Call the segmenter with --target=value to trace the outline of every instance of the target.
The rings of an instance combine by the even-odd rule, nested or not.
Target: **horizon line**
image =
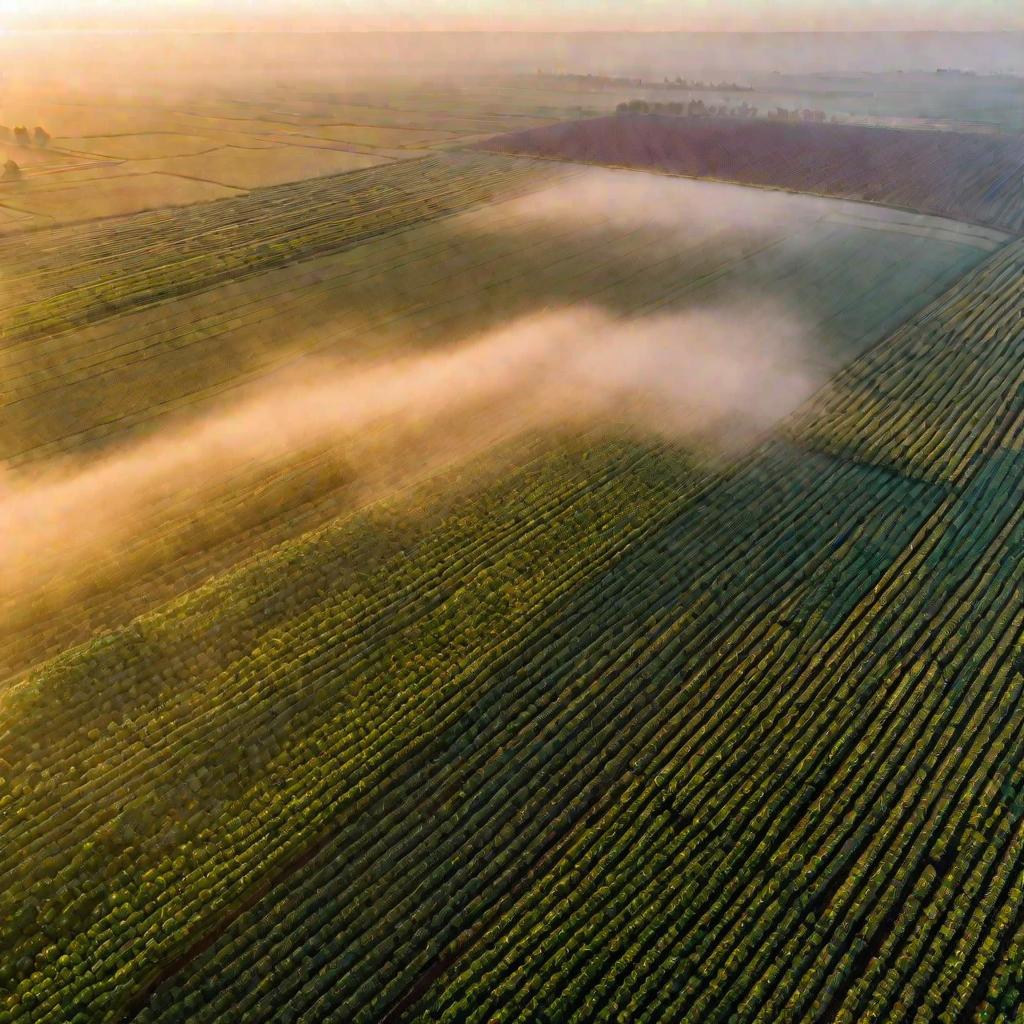
[[[294,29],[278,27],[268,28],[250,27],[222,28],[150,27],[28,28],[0,26],[0,34],[163,34],[218,35],[252,34],[327,35],[431,35],[450,34],[473,35],[777,35],[950,35],[954,36],[1024,34],[1024,27],[969,29],[903,29],[897,28],[875,29],[663,29],[605,29],[451,28],[314,28]]]

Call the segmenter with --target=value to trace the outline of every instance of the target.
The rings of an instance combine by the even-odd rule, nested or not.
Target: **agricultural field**
[[[385,161],[367,154],[351,153],[316,147],[276,146],[272,148],[252,150],[236,147],[215,149],[201,154],[140,161],[141,165],[156,172],[175,175],[237,188],[254,188],[369,167]]]
[[[130,99],[90,89],[73,98],[38,90],[9,89],[0,108],[0,163],[12,158],[22,171],[19,181],[0,181],[0,231],[78,222],[148,210],[206,202],[229,194],[225,190],[251,190],[395,162],[518,128],[545,125],[565,113],[557,106],[524,112],[507,99],[488,110],[474,96],[455,89],[409,90],[395,83],[375,90],[376,106],[355,86],[319,96],[293,84],[269,87],[244,100],[219,90],[183,95],[141,92]],[[43,125],[53,137],[45,148],[16,145],[9,136],[14,124]]]
[[[357,124],[319,126],[316,136],[334,141],[347,142],[370,147],[426,147],[460,138],[458,134],[448,131],[442,131],[412,127],[386,127]]]
[[[1009,113],[1017,80],[944,78],[930,104],[927,75],[751,75],[756,94],[823,97],[851,117],[908,119],[908,129],[710,117],[602,116],[618,88],[536,74],[350,81],[311,70],[193,90],[7,92],[0,121],[48,126],[50,141],[21,147],[23,171],[0,191],[0,1024],[583,1024],[1008,1023],[1024,1019],[1024,150]],[[264,48],[312,46],[281,36]]]
[[[1007,559],[1020,499],[1010,477],[1016,446],[1018,248],[997,231],[876,207],[484,154],[447,154],[91,227],[68,263],[58,235],[37,234],[19,255],[19,300],[6,308],[4,456],[15,467],[98,450],[296,360],[330,352],[348,362],[448,344],[541,306],[600,305],[627,320],[704,305],[743,289],[800,309],[817,341],[807,366],[832,380],[751,452],[720,466],[675,446],[607,432],[503,440],[507,468],[469,477],[439,464],[408,493],[359,508],[338,452],[318,451],[213,486],[198,518],[188,504],[138,528],[106,579],[92,565],[80,591],[67,573],[6,631],[11,672],[59,651],[5,694],[4,785],[5,885],[5,1019],[238,1020],[305,1014],[312,1019],[488,1019],[495,1014],[632,1014],[664,1020],[846,1013],[921,998],[948,947],[965,950],[943,985],[971,1013],[1014,997],[1006,954],[1019,923],[1011,870],[1020,847],[998,783],[976,783],[1011,755],[1016,718],[987,716],[1000,686],[1014,693],[1014,613],[996,582],[967,606],[957,603]],[[922,605],[949,610],[950,625],[881,651],[869,639],[915,621]],[[903,394],[920,372],[966,404],[945,421]],[[944,907],[941,930],[915,929],[912,959],[900,940],[922,906]],[[987,899],[975,916],[951,899],[953,867]],[[922,436],[925,423],[935,435],[914,462],[899,437]],[[868,873],[879,889],[867,908],[856,882]],[[921,728],[960,744],[915,745]],[[942,801],[948,777],[972,798]],[[897,413],[877,414],[877,380]],[[674,211],[652,222],[632,215],[637,208]],[[956,583],[946,564],[978,568]],[[81,613],[57,615],[70,592]],[[981,508],[986,528],[962,532]]]
[[[478,144],[487,150],[590,163],[658,170],[662,172],[858,199],[932,213],[1017,232],[1024,230],[1024,191],[1021,168],[1024,164],[1024,139],[1020,136],[993,136],[970,133],[907,131],[862,126],[630,114],[568,122],[494,138]]]
[[[248,239],[218,227],[212,213],[244,220],[257,201],[245,196],[233,213],[221,204],[118,223],[118,244],[130,254],[119,267],[109,264],[110,240],[97,228],[92,250],[81,241],[81,265],[53,263],[57,238],[41,243],[41,264],[30,273],[32,254],[12,246],[6,257],[22,271],[17,304],[7,308],[0,458],[23,470],[106,451],[191,419],[282,369],[297,370],[312,360],[346,367],[447,346],[543,308],[603,307],[622,319],[676,313],[722,301],[736,292],[786,305],[816,337],[816,347],[801,353],[809,374],[827,375],[880,337],[1006,240],[1000,233],[940,220],[802,197],[753,195],[729,186],[569,168],[505,157],[453,154],[261,194],[261,222]],[[247,471],[248,502],[239,509],[237,488],[209,487],[199,512],[190,504],[161,511],[158,546],[144,529],[121,546],[109,568],[92,559],[79,575],[62,566],[55,580],[37,571],[36,600],[8,606],[0,647],[6,671],[183,590],[207,573],[350,507],[371,472],[359,450],[333,454],[315,448],[300,462]],[[652,203],[676,210],[671,221],[651,227],[644,212]],[[580,213],[567,221],[561,214],[570,195]],[[310,208],[325,216],[310,240]],[[295,262],[275,258],[303,248],[309,258]],[[614,210],[600,208],[610,191],[616,196]],[[729,215],[700,214],[721,203]],[[213,287],[211,266],[226,279]]]
[[[51,222],[88,220],[125,215],[156,208],[213,201],[235,194],[234,189],[209,181],[188,179],[181,176],[154,172],[112,176],[98,180],[89,177],[83,181],[67,181],[61,176],[37,180],[30,185],[18,183],[6,190],[5,197],[9,209]]]
[[[206,137],[188,135],[175,132],[147,133],[55,139],[52,144],[61,149],[120,160],[149,159],[187,155],[206,152],[216,147],[212,140]]]
[[[505,157],[454,154],[278,190],[199,210],[190,218],[162,214],[117,224],[119,238],[150,238],[111,267],[101,230],[95,233],[96,258],[55,270],[43,263],[30,275],[31,254],[9,247],[9,260],[19,259],[23,281],[5,316],[7,395],[21,406],[4,424],[3,458],[19,463],[74,451],[139,423],[112,402],[134,402],[142,415],[158,413],[149,389],[125,388],[120,375],[140,363],[168,405],[181,379],[181,399],[192,402],[204,377],[212,389],[306,353],[332,348],[340,355],[369,355],[383,346],[422,347],[435,339],[454,340],[538,307],[595,301],[630,316],[635,306],[674,310],[738,288],[787,300],[823,330],[809,359],[833,369],[871,343],[1006,239],[998,232],[934,218],[797,196],[751,196],[730,186],[576,169]],[[32,402],[35,391],[58,384],[79,394],[64,422],[49,399]],[[649,201],[673,205],[672,221],[648,226],[637,213]],[[218,217],[244,216],[258,208],[264,217],[247,235],[218,224]],[[720,202],[733,206],[744,230],[700,207]],[[105,375],[111,392],[95,397],[96,430],[86,420],[86,402]],[[564,201],[572,195],[584,215],[565,218]],[[344,216],[312,218],[305,204]],[[610,192],[619,200],[616,207],[597,213]],[[279,259],[279,252],[311,257],[302,261]],[[440,252],[450,253],[443,269],[433,264]],[[857,300],[869,291],[875,298],[869,307]],[[490,297],[484,304],[475,296],[484,285]],[[204,373],[206,361],[216,364],[217,374]],[[211,288],[218,270],[225,284]],[[49,239],[41,256],[52,257]]]

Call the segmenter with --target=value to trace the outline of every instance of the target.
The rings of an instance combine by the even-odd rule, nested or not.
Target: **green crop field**
[[[218,932],[217,939],[142,1012],[143,1021],[278,1019],[286,1006],[296,1019],[385,1020],[401,1005],[413,1020],[572,1019],[691,1020],[890,1019],[916,1007],[920,1019],[1012,1019],[1020,997],[1014,979],[1023,926],[1019,778],[1022,623],[1016,555],[1021,544],[1019,279],[974,316],[962,311],[1024,252],[1019,245],[1000,252],[883,345],[850,364],[834,387],[853,417],[884,425],[895,447],[924,433],[975,455],[956,481],[917,476],[912,462],[848,442],[842,454],[817,449],[815,426],[838,399],[826,392],[787,430],[719,475],[689,469],[677,454],[633,448],[591,452],[587,492],[563,507],[565,474],[510,538],[506,518],[477,505],[489,524],[478,540],[439,531],[434,540],[454,558],[389,606],[399,568],[414,567],[425,546],[380,567],[359,616],[343,611],[351,590],[281,625],[222,677],[221,686],[251,687],[245,706],[273,718],[275,702],[311,698],[306,737],[280,736],[238,825],[248,854],[288,798],[318,834],[306,861]],[[987,375],[992,402],[950,402],[943,422],[929,402],[882,421],[873,406],[880,381],[892,382],[896,405],[911,352],[921,378],[938,377],[953,391]],[[940,363],[955,331],[959,372]],[[187,917],[187,888],[176,885],[177,912]],[[288,666],[273,656],[274,636],[289,653]],[[212,866],[204,846],[196,885]],[[514,486],[519,495],[536,481],[531,472]],[[212,739],[187,745],[205,757]],[[153,640],[137,639],[143,663]],[[573,554],[585,533],[588,557]]]
[[[10,94],[9,120],[50,123],[53,136],[0,197],[0,1024],[485,1024],[879,1022],[1010,1024],[1024,1014],[1024,239],[998,229],[874,203],[650,173],[484,151],[471,142],[605,103],[615,88],[498,76],[485,82],[206,90],[174,99]],[[1015,82],[942,84],[957,103],[926,102],[911,78],[856,110],[963,118],[994,102],[1004,130]],[[854,86],[812,76],[774,82],[779,95]],[[682,416],[721,390],[730,423]],[[750,124],[721,117],[739,153]],[[646,404],[622,398],[639,365]],[[728,428],[777,391],[747,431]],[[820,170],[779,143],[778,160]]]
[[[79,264],[50,265],[56,250],[40,239],[38,262],[22,248],[9,248],[9,266],[20,270],[17,304],[8,308],[0,410],[0,454],[9,465],[25,468],[105,450],[188,418],[280,369],[317,356],[357,364],[384,356],[438,349],[544,307],[600,306],[625,319],[700,307],[735,292],[767,295],[799,312],[817,340],[804,357],[822,375],[851,359],[1003,241],[998,233],[928,218],[801,197],[757,196],[743,232],[718,215],[653,229],[628,217],[558,223],[545,213],[579,189],[621,188],[635,179],[611,172],[586,174],[546,164],[484,155],[453,155],[276,190],[236,201],[243,209],[260,207],[262,220],[246,237],[217,226],[219,217],[243,215],[216,205],[122,222],[115,230],[126,256],[112,267],[106,229],[95,229],[95,257],[81,239]],[[11,599],[0,633],[0,661],[7,673],[184,590],[214,569],[352,507],[354,455],[314,449],[296,463],[276,462],[271,471],[249,469],[245,503],[238,502],[238,487],[210,487],[201,508],[165,512],[158,545],[148,533],[120,547],[109,566],[94,560],[36,579],[39,600]],[[695,208],[722,197],[738,201],[742,189],[650,177],[664,201]],[[304,192],[323,214],[334,206],[347,215],[318,222],[311,238]],[[310,258],[291,263],[280,256],[305,249]],[[229,279],[210,288],[217,273]]]

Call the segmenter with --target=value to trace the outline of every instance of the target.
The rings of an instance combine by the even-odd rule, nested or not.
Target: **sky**
[[[61,29],[296,30],[546,30],[569,31],[979,31],[1024,30],[1024,0],[218,0],[0,0],[0,30]]]

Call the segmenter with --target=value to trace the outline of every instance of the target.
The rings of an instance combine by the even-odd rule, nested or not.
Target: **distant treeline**
[[[18,145],[26,148],[33,144],[39,148],[44,148],[50,143],[51,135],[43,127],[37,126],[30,132],[26,126],[17,126],[11,129],[6,126],[0,126],[0,139],[13,139]]]
[[[753,87],[727,82],[716,83],[685,79],[679,76],[674,78],[665,77],[660,80],[647,80],[639,78],[571,73],[545,72],[538,70],[537,75],[542,78],[606,88],[616,88],[629,87],[653,89],[676,89],[694,91],[713,91],[754,92]]]
[[[825,111],[812,109],[789,109],[778,107],[762,113],[759,108],[744,102],[735,106],[727,104],[707,104],[701,100],[691,100],[687,102],[655,102],[639,99],[618,104],[615,111],[620,114],[636,113],[645,114],[660,114],[673,116],[755,118],[761,116],[771,120],[823,123],[831,119]],[[831,122],[836,123],[840,120],[833,115]]]

